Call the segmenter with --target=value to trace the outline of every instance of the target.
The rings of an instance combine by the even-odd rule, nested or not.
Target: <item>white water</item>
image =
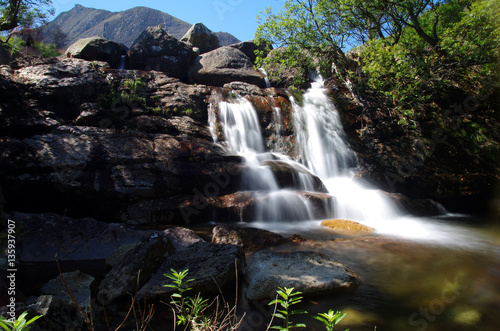
[[[303,166],[286,156],[275,153],[266,152],[257,115],[250,102],[242,98],[232,103],[223,102],[219,103],[219,115],[225,138],[231,150],[245,157],[248,170],[242,177],[242,191],[253,191],[258,198],[254,212],[255,217],[253,225],[273,230],[320,228],[320,223],[312,205],[299,191],[313,191],[313,179],[309,172],[318,176],[334,199],[325,206],[325,210],[331,210],[328,218],[334,219],[338,218],[352,220],[375,228],[377,233],[409,239],[467,246],[482,244],[483,239],[471,240],[471,233],[466,229],[434,219],[413,217],[401,210],[380,190],[355,180],[353,176],[357,172],[355,155],[344,139],[344,133],[337,110],[326,94],[321,81],[316,81],[304,96],[302,106],[292,100],[293,105],[297,147]],[[277,159],[295,169],[301,169],[297,175],[295,189],[281,189],[270,167],[264,162]]]

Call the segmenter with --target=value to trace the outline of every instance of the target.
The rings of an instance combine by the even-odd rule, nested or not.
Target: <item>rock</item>
[[[385,197],[386,196],[398,206],[402,208],[407,212],[413,215],[420,216],[432,216],[443,215],[447,213],[446,209],[442,205],[431,199],[413,199],[403,194],[389,193],[384,192]]]
[[[219,225],[214,227],[212,231],[213,236],[212,239],[212,243],[221,244],[231,244],[240,247],[244,250],[255,250],[271,246],[275,246],[285,241],[284,237],[278,234],[266,230],[248,227],[240,227],[225,225]]]
[[[194,56],[193,50],[186,44],[177,40],[176,38],[168,34],[160,25],[156,27],[148,27],[136,40],[128,53],[129,65],[129,69],[150,70],[154,70],[164,72],[168,75],[180,79],[184,79],[189,65]]]
[[[216,34],[209,30],[206,26],[201,23],[197,23],[192,26],[180,40],[187,43],[193,47],[199,48],[201,54],[211,51],[219,47],[219,39]]]
[[[160,134],[165,134],[178,135],[179,132],[175,125],[171,124],[169,120],[161,116],[147,115],[142,115],[140,116],[134,117],[127,122],[126,125],[127,128],[147,133]]]
[[[359,223],[354,221],[342,219],[335,219],[333,220],[326,220],[321,222],[321,225],[325,227],[331,228],[335,230],[351,232],[363,232],[370,233],[374,231],[375,231],[375,229],[365,225]]]
[[[173,284],[172,280],[164,276],[165,273],[169,274],[171,268],[179,272],[188,269],[187,279],[194,279],[188,286],[193,289],[190,292],[193,296],[200,292],[202,296],[209,294],[220,294],[220,289],[236,280],[236,273],[239,273],[245,261],[244,255],[240,249],[233,245],[219,245],[211,243],[201,242],[197,242],[190,246],[167,258],[156,273],[147,284],[144,285],[138,293],[137,298],[140,301],[145,299],[148,302],[156,302],[161,301],[168,302],[172,301],[170,297],[174,292],[173,288],[166,287],[163,285]]]
[[[278,63],[282,62],[278,60],[276,63],[271,66],[265,66],[265,69],[269,78],[271,86],[276,87],[285,87],[296,86],[296,76],[302,79],[304,82],[303,84],[297,87],[305,89],[309,87],[309,83],[308,72],[307,68],[303,68],[299,67],[289,68],[282,66]],[[277,48],[272,50],[271,50],[267,56],[269,58],[278,58],[278,59],[283,57],[284,49],[282,48]]]
[[[65,286],[62,280],[64,277],[64,281],[68,287],[79,306],[86,310],[90,308],[91,292],[91,285],[95,278],[89,275],[83,273],[77,270],[78,271],[64,273],[49,281],[42,287],[41,292],[46,295],[51,295],[62,300],[72,300],[72,299]]]
[[[243,220],[260,220],[271,221],[279,219],[286,219],[292,221],[316,219],[324,218],[331,214],[333,206],[332,201],[335,198],[325,193],[306,192],[287,190],[282,190],[278,193],[252,192],[248,191],[235,193],[222,196],[206,197],[206,203],[210,206],[213,220],[217,222],[239,222]]]
[[[328,191],[319,177],[316,176],[311,173],[303,166],[297,163],[275,160],[268,161],[264,161],[262,164],[271,168],[280,188],[287,188],[307,190],[315,192],[328,193]]]
[[[95,37],[84,38],[79,40],[67,48],[66,55],[69,58],[77,58],[92,61],[101,61],[109,63],[110,67],[115,69],[119,68],[123,56],[126,52],[124,46],[112,41],[110,41],[100,36],[93,36]]]
[[[12,58],[9,52],[1,45],[0,46],[0,65],[5,65],[9,64],[12,60]]]
[[[294,287],[296,291],[300,291],[307,297],[323,295],[331,295],[343,291],[352,289],[359,283],[360,278],[357,274],[341,263],[335,262],[325,254],[307,251],[285,253],[273,252],[259,252],[254,255],[246,270],[245,279],[249,285],[245,296],[250,300],[260,300],[273,299],[276,295],[276,291],[278,287]]]
[[[257,57],[256,53],[254,52],[258,50],[264,52],[263,57],[266,57],[266,48],[264,44],[264,43],[258,46],[255,44],[253,40],[249,40],[251,41],[246,41],[230,45],[228,46],[237,49],[244,53],[254,64]]]
[[[88,330],[88,326],[76,304],[71,300],[62,299],[51,295],[43,295],[37,298],[36,302],[30,305],[28,319],[29,319],[36,315],[42,315],[43,317],[38,319],[35,323],[30,325],[30,330],[36,331],[53,330],[70,330],[79,331]]]
[[[54,214],[32,214],[12,213],[7,216],[18,224],[23,224],[23,230],[18,237],[19,242],[17,253],[18,260],[23,263],[34,262],[54,262],[57,254],[57,259],[62,262],[67,261],[104,260],[120,246],[139,242],[146,233],[134,230],[129,230],[117,224],[108,224],[88,218],[82,219],[74,219]]]
[[[220,146],[208,141],[185,136],[174,137],[166,134],[147,135],[136,131],[118,132],[114,130],[89,127],[62,126],[48,134],[34,136],[26,139],[0,138],[1,168],[0,182],[10,210],[29,210],[33,212],[55,212],[73,217],[90,217],[109,222],[142,222],[151,213],[150,202],[160,198],[187,195],[193,197],[204,194],[205,190],[216,190],[222,194],[238,187],[238,175],[231,175],[241,162],[241,158],[233,155]],[[178,120],[186,125],[181,129],[195,135],[206,131],[187,118]],[[172,210],[179,210],[179,205],[170,205]],[[183,223],[182,218],[173,224]]]
[[[102,305],[106,305],[110,303],[114,300],[129,294],[133,294],[145,284],[158,269],[167,256],[174,253],[175,249],[172,243],[167,237],[155,233],[138,243],[136,247],[131,250],[122,258],[121,262],[114,266],[106,275],[98,287],[97,299]]]
[[[205,241],[197,235],[193,230],[185,228],[179,227],[173,227],[167,229],[163,231],[162,235],[170,239],[174,246],[177,251],[187,248],[196,243]]]
[[[194,59],[188,71],[188,77],[191,84],[202,84],[212,86],[222,86],[227,83],[235,81],[240,81],[256,85],[261,87],[265,87],[265,80],[261,73],[254,69],[252,61],[242,52],[234,48],[225,46],[201,55]]]

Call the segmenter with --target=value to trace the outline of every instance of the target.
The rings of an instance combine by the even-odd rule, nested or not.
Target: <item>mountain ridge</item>
[[[105,38],[122,44],[130,48],[136,39],[148,26],[156,26],[160,24],[170,34],[178,39],[182,38],[192,25],[171,15],[158,10],[143,6],[134,7],[127,10],[117,12],[113,12],[101,9],[89,8],[78,4],[70,10],[59,14],[54,20],[50,22],[41,29],[42,39],[44,42],[56,44],[58,48],[65,49],[78,40],[83,38],[95,36],[101,36]],[[227,45],[239,42],[237,38],[226,32],[215,32],[220,38],[221,46]]]

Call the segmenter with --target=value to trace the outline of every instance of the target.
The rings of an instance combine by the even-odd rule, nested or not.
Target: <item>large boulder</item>
[[[197,23],[192,26],[180,40],[190,45],[199,49],[200,54],[202,54],[213,50],[219,47],[219,39],[216,34],[209,30],[203,23]]]
[[[144,299],[148,302],[157,302],[159,301],[170,302],[174,289],[164,286],[174,283],[170,279],[164,276],[165,273],[169,274],[171,269],[178,271],[188,270],[188,279],[195,279],[189,283],[193,295],[200,293],[203,295],[210,294],[219,294],[220,289],[236,280],[236,276],[240,271],[245,262],[245,257],[242,251],[237,247],[233,245],[219,245],[211,243],[201,242],[197,242],[173,255],[169,256],[159,268],[156,274],[141,289],[136,296],[139,301]]]
[[[260,72],[254,69],[252,61],[243,52],[231,47],[222,47],[199,56],[194,60],[189,69],[188,75],[189,81],[193,84],[203,84],[211,86],[222,86],[227,83],[235,81],[241,81],[262,87],[266,86],[264,77]]]
[[[92,61],[101,61],[109,63],[111,68],[119,68],[122,60],[122,56],[127,52],[124,46],[112,41],[110,41],[100,36],[93,36],[95,37],[84,38],[79,40],[67,48],[66,52],[66,56],[70,58],[77,58]]]
[[[52,295],[52,296],[62,300],[72,300],[72,295],[78,305],[86,310],[91,308],[90,300],[91,296],[91,285],[95,278],[78,270],[77,271],[69,272],[58,275],[56,278],[52,279],[42,287],[41,292],[45,295]],[[71,294],[71,296],[66,287],[68,287]]]
[[[112,301],[135,291],[146,283],[157,270],[167,256],[173,254],[175,249],[171,242],[168,238],[157,233],[155,233],[140,242],[122,258],[121,262],[114,266],[106,275],[100,284],[98,290],[97,298],[101,304],[106,305]]]
[[[246,292],[246,297],[250,300],[263,300],[275,298],[277,287],[294,287],[296,291],[302,292],[304,296],[308,296],[331,295],[343,291],[353,289],[360,282],[360,277],[353,271],[341,263],[333,261],[329,256],[320,253],[307,251],[285,253],[281,252],[259,252],[254,255],[246,270],[245,277],[248,284],[248,288]]]
[[[188,68],[194,56],[194,52],[190,46],[178,40],[174,37],[168,34],[160,25],[156,27],[148,27],[136,40],[128,53],[129,65],[129,69],[150,70],[154,70],[164,72],[170,76],[182,79],[184,79]]]
[[[264,58],[267,54],[265,42],[259,45],[256,45],[254,41],[250,40],[251,41],[245,41],[230,45],[228,46],[239,50],[249,57],[251,61],[255,63],[256,57],[257,59],[256,51],[260,51],[263,52],[263,56]]]

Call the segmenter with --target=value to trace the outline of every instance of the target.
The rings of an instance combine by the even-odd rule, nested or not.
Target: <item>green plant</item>
[[[308,311],[300,310],[290,310],[291,306],[300,303],[302,299],[301,292],[299,291],[294,291],[294,287],[290,288],[284,287],[285,288],[278,287],[276,299],[271,301],[268,305],[280,305],[281,309],[276,309],[273,315],[273,320],[275,316],[276,317],[283,320],[283,326],[271,326],[270,329],[284,330],[288,330],[293,327],[306,327],[306,325],[302,323],[297,324],[293,323],[290,319],[291,316],[301,314],[306,314]]]
[[[339,311],[335,312],[334,311],[330,309],[327,313],[320,313],[316,316],[312,317],[320,321],[324,324],[327,331],[332,331],[334,326],[338,324],[346,315],[346,313],[343,313]]]
[[[188,273],[188,269],[179,272],[171,268],[171,274],[163,274],[174,282],[163,286],[175,289],[175,293],[171,295],[172,299],[171,304],[172,305],[177,325],[184,325],[186,329],[211,331],[212,330],[237,330],[241,323],[242,317],[239,321],[236,316],[236,302],[232,309],[224,299],[222,310],[218,295],[213,302],[209,304],[208,299],[204,299],[199,293],[193,297],[186,295],[186,292],[193,289],[186,286],[195,279],[186,279]],[[208,310],[212,305],[215,311],[207,315]]]
[[[3,330],[10,331],[26,331],[30,329],[29,325],[41,317],[43,317],[40,315],[36,316],[30,319],[31,320],[26,320],[27,312],[23,312],[15,321],[7,320],[4,316],[0,316],[0,326]]]

